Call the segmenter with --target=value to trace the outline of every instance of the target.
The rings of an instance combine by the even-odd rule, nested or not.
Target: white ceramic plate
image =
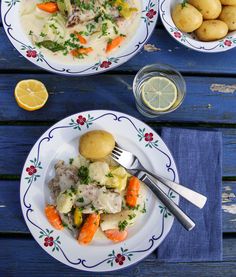
[[[124,63],[138,53],[147,41],[155,27],[158,16],[158,2],[155,0],[137,0],[141,2],[142,10],[141,15],[140,24],[135,34],[127,45],[123,47],[118,51],[108,56],[106,60],[98,60],[91,64],[65,65],[55,61],[49,59],[41,53],[40,49],[31,44],[29,37],[25,33],[21,26],[19,13],[20,1],[22,0],[3,0],[1,6],[1,12],[3,25],[7,35],[14,47],[26,58],[31,62],[46,70],[58,73],[70,75],[90,75],[110,70]]]
[[[21,205],[24,217],[30,231],[35,239],[46,252],[61,262],[67,265],[78,269],[90,271],[108,271],[121,269],[131,265],[139,261],[152,252],[164,239],[170,230],[173,223],[174,218],[158,199],[147,189],[146,213],[140,217],[136,224],[130,228],[127,240],[121,243],[115,244],[107,239],[95,239],[90,246],[80,246],[74,237],[66,230],[60,231],[53,229],[47,220],[44,214],[44,208],[49,196],[47,185],[54,172],[53,166],[59,158],[69,162],[69,158],[74,157],[78,154],[78,145],[79,137],[89,130],[98,129],[103,129],[113,134],[117,142],[123,147],[137,155],[145,166],[150,170],[158,173],[172,180],[178,181],[178,175],[174,160],[165,144],[155,131],[142,122],[128,115],[119,112],[100,110],[83,112],[70,116],[60,121],[45,132],[34,145],[27,158],[22,173],[20,191]],[[162,187],[177,204],[180,198],[172,191]]]
[[[179,30],[175,25],[172,19],[171,15],[171,11],[176,4],[182,2],[182,0],[159,0],[159,6],[160,16],[163,23],[166,29],[172,37],[180,43],[187,47],[197,51],[210,53],[221,52],[229,50],[236,46],[236,31],[228,33],[228,35],[223,39],[211,42],[205,42],[199,41],[193,33],[185,33]]]

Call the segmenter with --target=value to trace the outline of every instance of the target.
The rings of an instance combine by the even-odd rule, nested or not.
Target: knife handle
[[[151,178],[145,173],[141,171],[137,176],[140,180],[144,182],[154,193],[158,198],[168,209],[177,219],[183,226],[186,230],[190,231],[191,230],[195,227],[195,223],[191,220],[191,218],[186,215],[179,207],[179,206],[172,201],[159,187],[158,185],[153,182]]]
[[[178,194],[184,198],[197,207],[201,209],[203,208],[207,200],[207,197],[199,193],[188,188],[170,180],[169,180],[166,178],[157,174],[150,172],[145,169],[149,176],[150,175],[152,180],[155,182],[155,179],[170,188]]]

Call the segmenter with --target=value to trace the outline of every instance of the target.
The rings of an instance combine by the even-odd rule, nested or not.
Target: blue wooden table
[[[206,54],[195,52],[181,46],[170,37],[159,22],[149,42],[157,48],[152,53],[144,49],[130,61],[113,71],[100,75],[88,77],[64,77],[48,73],[33,65],[19,54],[8,41],[1,23],[0,28],[0,193],[0,276],[106,276],[211,276],[236,276],[236,49],[224,53],[212,54]],[[19,194],[20,176],[24,161],[31,148],[41,134],[52,124],[68,115],[81,111],[92,109],[110,109],[128,113],[146,122],[156,129],[164,126],[220,129],[223,134],[223,184],[222,188],[223,252],[223,262],[185,263],[159,263],[154,253],[138,264],[128,269],[111,273],[93,274],[75,270],[60,263],[44,252],[33,239],[25,223],[21,212]],[[132,83],[135,73],[143,66],[155,62],[166,63],[175,67],[184,75],[187,85],[187,96],[181,108],[169,115],[154,119],[143,118],[136,110],[132,91]],[[31,78],[41,80],[47,87],[50,95],[47,105],[41,110],[30,113],[19,108],[14,99],[14,87],[18,81]]]

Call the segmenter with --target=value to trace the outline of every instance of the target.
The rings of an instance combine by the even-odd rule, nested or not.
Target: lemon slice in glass
[[[46,88],[43,83],[37,80],[30,79],[28,80],[23,80],[18,83],[15,88],[15,98],[19,106],[24,109],[28,111],[33,111],[42,108],[45,104],[48,98],[48,93]]]
[[[141,96],[143,101],[146,106],[155,111],[165,111],[172,107],[175,102],[176,102],[177,98],[177,88],[173,81],[165,77],[157,76],[159,77],[153,77],[144,83],[141,89]]]

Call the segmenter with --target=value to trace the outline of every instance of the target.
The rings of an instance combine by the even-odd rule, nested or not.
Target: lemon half
[[[24,109],[28,111],[33,111],[42,108],[45,104],[48,98],[48,93],[46,88],[43,83],[37,80],[30,79],[28,80],[23,80],[19,82],[18,83],[15,88],[15,98],[19,106]]]
[[[149,81],[144,82],[141,88],[141,96],[143,101],[146,106],[155,111],[165,111],[172,107],[173,105],[176,101],[178,92],[177,93],[177,88],[173,81],[165,77],[157,76],[159,77],[153,77],[148,80]]]

